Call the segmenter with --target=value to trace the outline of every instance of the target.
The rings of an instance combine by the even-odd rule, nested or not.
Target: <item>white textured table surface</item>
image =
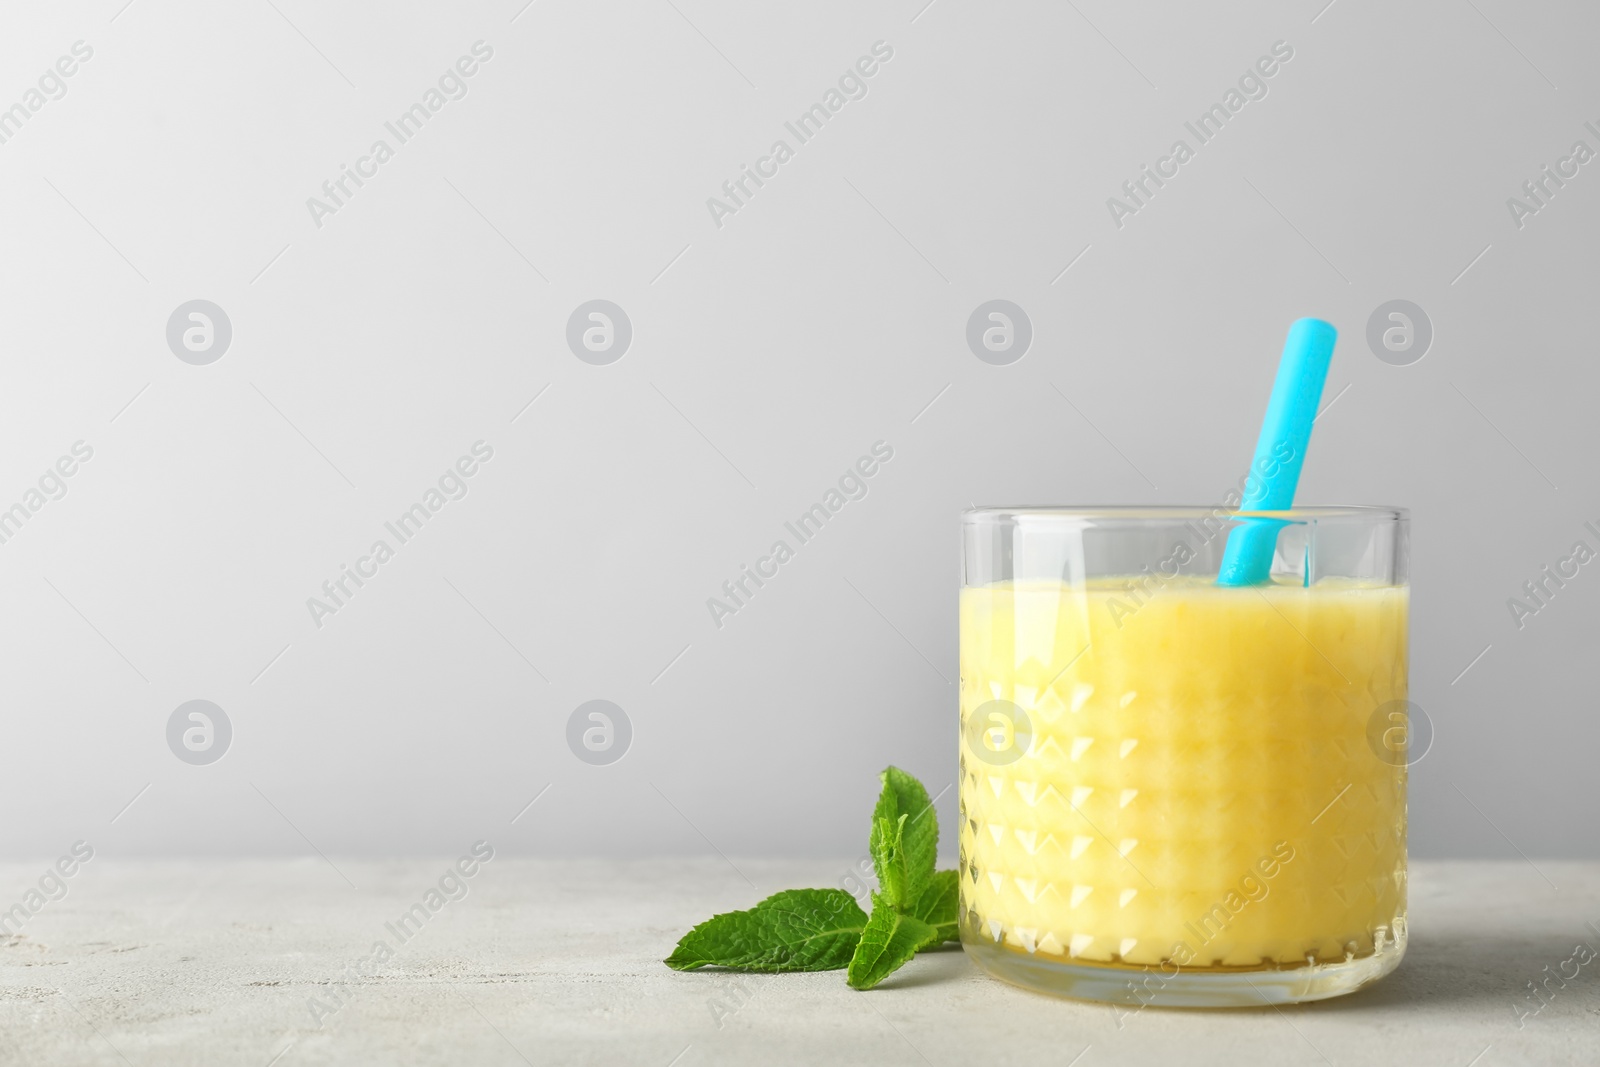
[[[69,894],[38,909],[18,937],[0,937],[0,1061],[7,1064],[226,1065],[297,1067],[314,1064],[637,1064],[661,1067],[716,1063],[1007,1064],[1425,1064],[1485,1067],[1600,1063],[1600,958],[1580,967],[1539,1013],[1518,1022],[1528,980],[1558,972],[1580,941],[1599,946],[1600,864],[1413,864],[1410,951],[1399,971],[1376,986],[1344,999],[1286,1009],[1202,1013],[1147,1010],[1119,1022],[1112,1008],[1043,998],[989,980],[955,950],[921,956],[873,993],[853,993],[838,973],[766,976],[672,972],[659,963],[683,930],[716,911],[745,907],[780,887],[839,884],[846,863],[738,860],[754,889],[724,860],[530,862],[500,857],[466,880],[467,896],[446,904],[383,965],[360,965],[377,941],[399,942],[389,927],[435,884],[451,860],[380,863],[354,861],[138,862],[98,858],[68,879]],[[0,909],[22,898],[44,871],[43,863],[0,866]]]

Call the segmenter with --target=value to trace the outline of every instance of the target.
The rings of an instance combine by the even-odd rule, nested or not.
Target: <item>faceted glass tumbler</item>
[[[1408,515],[1395,507],[1318,507],[1246,514],[1221,508],[979,508],[964,513],[960,637],[960,768],[961,938],[969,956],[992,976],[1042,992],[1141,1007],[1222,1007],[1315,1000],[1347,993],[1394,970],[1406,946]],[[1246,524],[1277,531],[1271,576],[1261,584],[1223,588],[1215,580],[1230,531]]]

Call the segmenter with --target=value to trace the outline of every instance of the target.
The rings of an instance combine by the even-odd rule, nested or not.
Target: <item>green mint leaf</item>
[[[924,947],[931,947],[935,944],[950,941],[958,941],[959,887],[958,870],[938,871],[909,910],[910,914],[933,928],[938,936],[936,941]]]
[[[756,972],[812,971],[846,968],[869,918],[844,889],[803,889],[782,891],[765,899],[751,910],[719,914],[688,931],[664,963],[676,970],[691,970],[707,965]]]
[[[874,894],[873,911],[849,961],[847,975],[848,985],[857,990],[871,989],[912,958],[920,948],[938,939],[939,935],[933,927],[914,917],[901,912],[882,894]]]
[[[870,850],[882,893],[895,908],[903,910],[910,906],[909,877],[904,842],[904,829],[907,819],[904,814],[894,818],[875,816],[869,842]]]
[[[917,900],[935,871],[938,836],[937,816],[925,788],[914,776],[891,765],[881,775],[883,788],[874,811],[874,827],[878,818],[886,818],[893,821],[904,815],[903,846],[907,875],[904,898],[896,901],[897,906],[906,907],[904,902]],[[880,885],[884,885],[884,872],[880,867],[877,872]]]

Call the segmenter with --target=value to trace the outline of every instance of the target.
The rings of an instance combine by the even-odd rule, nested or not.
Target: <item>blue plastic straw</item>
[[[1335,327],[1314,317],[1295,320],[1289,330],[1240,507],[1241,511],[1276,511],[1291,509],[1297,484],[1337,336]],[[1277,535],[1286,521],[1245,517],[1230,531],[1217,581],[1222,586],[1244,586],[1264,582],[1269,578]]]

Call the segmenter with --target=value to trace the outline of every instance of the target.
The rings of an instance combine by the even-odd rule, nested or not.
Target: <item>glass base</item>
[[[1382,942],[1377,952],[1365,957],[1284,969],[1184,970],[1173,964],[1166,968],[1109,964],[1087,964],[1050,959],[991,942],[963,941],[963,947],[969,958],[992,977],[1035,992],[1064,997],[1110,1003],[1135,1012],[1143,1007],[1178,1008],[1258,1007],[1326,999],[1348,994],[1385,976],[1397,968],[1406,948],[1405,924],[1399,923],[1393,939]]]

